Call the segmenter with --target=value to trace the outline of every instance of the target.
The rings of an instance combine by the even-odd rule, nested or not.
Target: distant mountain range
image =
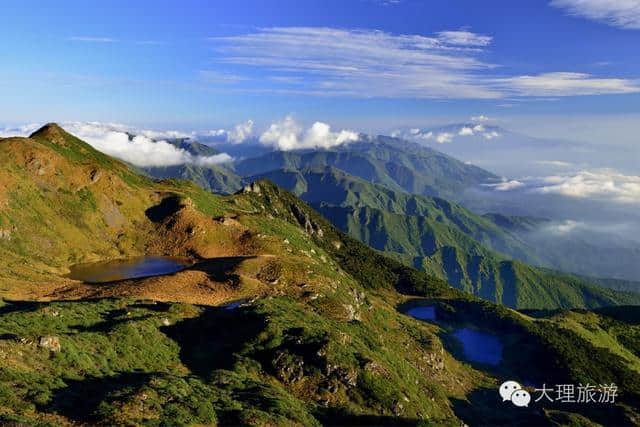
[[[472,289],[480,278],[472,279],[474,268],[456,267],[471,262],[460,259],[443,269],[447,263],[428,240],[416,240],[416,236],[423,236],[434,227],[444,227],[431,221],[429,225],[414,220],[427,210],[421,203],[433,210],[437,203],[444,206],[449,200],[471,206],[481,212],[491,207],[473,190],[500,179],[490,172],[424,146],[397,138],[381,136],[371,137],[363,135],[359,141],[329,149],[290,151],[273,151],[263,147],[255,150],[255,155],[246,147],[239,151],[245,156],[230,164],[199,166],[194,164],[144,169],[146,173],[157,178],[180,178],[192,180],[204,188],[221,193],[233,193],[253,179],[267,177],[311,202],[337,225],[380,250],[388,250],[407,264],[431,271],[462,287]],[[611,242],[596,234],[589,238],[551,235],[539,231],[555,223],[549,219],[507,215],[501,213],[478,215],[464,209],[464,221],[457,218],[455,233],[440,233],[439,247],[458,247],[458,252],[465,253],[474,245],[484,250],[501,253],[505,257],[537,266],[599,278],[603,277],[630,280],[640,276],[640,247]],[[323,188],[326,183],[314,186],[313,192],[302,192],[312,170],[316,173],[327,167],[334,168],[328,175],[341,184]],[[214,155],[219,153],[218,149],[190,140],[174,140],[169,142],[196,155]],[[353,187],[355,178],[359,178],[359,190],[350,192],[346,201],[341,199],[345,190],[338,188],[348,180]],[[382,204],[381,198],[398,200],[404,198],[412,200],[403,202],[410,205],[399,209],[398,202]],[[472,124],[460,124],[441,128],[437,131],[448,132],[467,127],[471,129]],[[484,126],[484,132],[495,132],[502,136],[510,136],[508,132],[498,127]],[[365,233],[361,228],[379,222],[377,233]],[[476,138],[475,142],[484,143],[482,134],[475,133],[464,138]],[[440,198],[419,201],[410,195]],[[335,173],[350,177],[340,181]],[[462,207],[452,203],[459,214]],[[535,274],[527,274],[533,280],[538,280]],[[365,183],[376,185],[365,189]],[[444,258],[453,260],[450,252]],[[356,228],[356,215],[361,223]],[[485,143],[494,143],[495,137]],[[624,289],[634,288],[627,284]]]
[[[594,303],[607,305],[614,294],[583,279],[552,271],[533,267],[503,254],[509,254],[538,265],[547,263],[542,254],[536,254],[526,243],[510,232],[494,223],[495,215],[485,217],[474,214],[461,206],[443,199],[412,195],[391,190],[381,185],[373,184],[334,168],[309,168],[300,170],[282,169],[255,176],[251,179],[267,179],[292,192],[310,204],[343,231],[394,258],[445,280],[454,286],[489,300],[520,308],[546,307],[589,306]],[[521,218],[519,227],[538,220]]]
[[[260,156],[243,160],[235,164],[236,172],[243,176],[252,176],[283,168],[292,168],[299,169],[318,166],[331,166],[373,183],[384,185],[392,190],[403,191],[415,194],[453,199],[467,188],[499,180],[497,176],[481,168],[467,164],[435,150],[401,139],[384,136],[371,137],[363,136],[361,140],[328,150],[284,151],[276,151]]]

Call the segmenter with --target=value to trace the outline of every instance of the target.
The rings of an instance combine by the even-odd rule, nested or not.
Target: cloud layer
[[[268,81],[279,83],[274,87],[260,89],[278,93],[326,96],[389,97],[467,99],[487,99],[519,96],[528,97],[640,93],[638,82],[627,79],[595,76],[584,73],[563,71],[526,75],[500,75],[495,71],[503,69],[499,65],[483,61],[483,52],[490,47],[493,40],[491,36],[461,30],[439,32],[432,36],[412,34],[394,34],[373,30],[352,30],[318,27],[276,27],[260,29],[248,34],[210,39],[221,56],[217,59],[228,66],[244,65],[259,68]]]
[[[568,96],[591,95],[618,94],[639,93],[640,89],[636,82],[625,79],[601,78],[597,78],[585,73],[563,72],[555,72],[536,75],[528,75],[505,78],[496,80],[498,83],[506,88],[510,89],[523,96]]]
[[[278,150],[287,151],[301,149],[321,148],[326,149],[347,143],[357,140],[359,136],[356,132],[345,130],[338,132],[332,132],[328,124],[320,122],[315,122],[310,128],[303,132],[302,127],[294,120],[292,116],[288,116],[281,121],[271,124],[267,130],[260,137],[260,142],[265,145],[273,147]]]
[[[0,128],[0,138],[13,137],[19,136],[20,137],[27,137],[41,126],[41,125],[33,123],[32,124],[20,125],[22,126],[8,127]]]
[[[490,140],[501,136],[501,134],[495,130],[487,129],[483,123],[491,119],[483,115],[481,116],[475,116],[471,118],[473,123],[469,124],[464,124],[457,127],[453,126],[446,127],[446,130],[439,131],[431,130],[424,130],[417,128],[410,129],[407,131],[400,130],[392,132],[391,136],[403,138],[419,142],[430,141],[430,140],[440,144],[445,144],[453,142],[458,137],[462,137],[479,136],[486,140]]]
[[[527,178],[502,182],[495,184],[487,184],[487,186],[497,191],[512,191],[516,190],[541,194],[554,194],[571,198],[601,200],[624,204],[640,204],[640,176],[623,174],[614,170],[606,169],[593,171],[585,170],[573,174],[548,176],[539,178]]]
[[[570,15],[584,18],[605,23],[609,25],[625,29],[640,29],[640,0],[552,0],[551,5],[555,7],[563,9]]]
[[[63,124],[64,129],[79,137],[100,151],[112,156],[140,167],[174,166],[184,164],[194,164],[202,166],[208,166],[232,161],[231,157],[224,153],[211,156],[196,156],[163,140],[157,140],[161,137],[176,138],[186,137],[184,133],[173,131],[163,132],[143,130],[139,131],[119,124],[113,124],[73,122]]]

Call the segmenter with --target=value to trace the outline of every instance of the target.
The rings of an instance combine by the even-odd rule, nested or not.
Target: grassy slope
[[[232,198],[221,198],[180,182],[153,183],[129,174],[122,164],[106,158],[93,160],[87,146],[52,147],[49,134],[39,143],[48,148],[43,158],[55,159],[53,152],[73,151],[55,166],[66,173],[48,175],[12,173],[9,190],[32,181],[40,185],[25,187],[46,201],[32,205],[35,212],[56,205],[53,216],[68,210],[89,215],[69,230],[88,228],[94,236],[108,228],[94,212],[90,197],[67,199],[43,188],[39,176],[49,177],[46,183],[67,183],[71,172],[100,165],[105,171],[102,179],[121,177],[123,184],[115,190],[90,188],[90,194],[104,193],[111,199],[127,196],[127,219],[140,218],[138,226],[121,225],[139,240],[141,250],[157,246],[146,230],[161,231],[166,241],[180,236],[175,228],[155,228],[144,221],[146,209],[158,202],[154,195],[159,192],[181,193],[193,202],[193,215],[226,215],[246,228],[250,237],[262,242],[261,251],[278,254],[256,277],[269,276],[249,293],[246,288],[230,288],[227,300],[250,296],[251,302],[235,310],[174,302],[160,303],[129,296],[78,301],[41,302],[0,300],[0,421],[39,424],[88,423],[170,425],[226,423],[259,425],[340,423],[345,424],[416,424],[422,420],[439,425],[467,423],[546,424],[561,420],[628,421],[640,392],[637,373],[624,360],[630,354],[618,349],[613,353],[597,348],[595,338],[563,329],[561,317],[535,319],[480,300],[449,287],[445,282],[391,260],[343,234],[291,194],[264,182]],[[500,406],[494,387],[506,377],[549,381],[615,381],[625,390],[618,405],[591,411],[587,408],[521,409]],[[448,326],[419,322],[402,314],[395,308],[407,302],[406,294],[424,297],[441,308],[442,319],[501,332],[508,338],[504,366],[497,371],[463,362],[444,334]],[[637,309],[596,315],[619,344],[636,353]],[[41,264],[58,268],[76,259],[47,253],[47,246],[28,245],[19,253],[10,245],[4,246],[6,252],[27,265],[28,275],[43,276]],[[48,232],[28,212],[11,209],[9,218],[22,226],[12,232],[11,239],[35,239]],[[66,253],[93,251],[97,257],[112,256],[97,240],[81,235],[77,239],[65,238]],[[37,345],[39,336],[59,336],[62,351],[54,354]],[[219,231],[215,244],[221,246],[234,243]],[[69,221],[50,221],[53,232]],[[63,133],[63,143],[77,142]],[[208,233],[212,224],[199,223]],[[4,281],[5,286],[24,285]],[[201,249],[188,239],[185,244]],[[138,251],[132,246],[124,255]],[[48,279],[58,280],[51,271]]]
[[[474,214],[458,205],[442,199],[417,196],[390,190],[383,186],[372,184],[333,168],[313,168],[300,170],[280,170],[261,175],[287,188],[311,204],[343,231],[394,258],[446,280],[453,285],[486,299],[519,308],[550,308],[595,307],[614,304],[631,304],[640,302],[640,297],[628,294],[612,292],[571,276],[539,269],[511,259],[495,251],[522,253],[521,258],[527,258],[527,247],[515,237],[505,232],[488,219]]]

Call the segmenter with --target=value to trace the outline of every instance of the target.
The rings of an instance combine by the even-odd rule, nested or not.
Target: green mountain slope
[[[240,161],[236,165],[236,171],[243,176],[253,176],[279,169],[298,169],[331,166],[370,182],[382,184],[393,190],[399,190],[420,195],[437,196],[454,200],[465,188],[497,179],[496,176],[478,167],[466,164],[434,150],[403,140],[382,136],[371,138],[362,136],[362,140],[329,150],[278,152],[272,152],[265,155]]]
[[[104,156],[52,124],[28,138],[0,139],[0,251],[0,423],[12,425],[301,425],[403,424],[407,425],[514,424],[540,425],[576,423],[630,424],[639,416],[640,378],[637,369],[638,308],[616,307],[596,312],[522,313],[481,300],[450,287],[445,282],[386,257],[341,232],[293,194],[261,181],[230,197],[217,196],[179,180],[155,182],[132,172],[122,163]],[[497,397],[497,386],[506,379],[541,384],[616,383],[622,391],[614,404],[571,406],[543,403],[524,408],[507,407]],[[186,256],[195,264],[174,275],[93,285],[63,277],[75,262],[104,260],[144,254]],[[462,326],[497,335],[504,344],[501,362],[493,367],[469,361],[452,333]],[[405,309],[418,305],[434,306],[439,320],[424,323],[402,313]],[[237,300],[244,304],[223,305]]]
[[[313,206],[339,228],[361,241],[403,262],[446,280],[454,286],[489,300],[520,308],[548,308],[593,307],[623,303],[639,303],[640,296],[613,292],[579,278],[533,267],[505,256],[498,251],[520,254],[522,258],[529,258],[529,248],[514,236],[504,231],[486,218],[474,214],[460,206],[442,199],[421,197],[393,191],[378,185],[374,185],[335,169],[327,168],[314,168],[301,170],[280,170],[261,175],[290,190]]]

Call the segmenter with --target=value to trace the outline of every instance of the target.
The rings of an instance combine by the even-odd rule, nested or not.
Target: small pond
[[[408,308],[400,309],[406,314],[414,318],[424,321],[435,323],[443,328],[441,336],[445,345],[449,347],[454,343],[453,347],[457,348],[461,358],[470,362],[496,366],[502,362],[503,350],[504,346],[500,337],[489,332],[485,332],[474,328],[465,327],[463,323],[458,323],[453,319],[439,318],[438,313],[437,305],[412,305]],[[450,348],[455,352],[455,348]]]
[[[405,313],[417,319],[422,320],[436,320],[436,314],[435,307],[431,306],[416,306],[407,310]]]
[[[102,262],[78,264],[70,267],[70,272],[67,277],[75,280],[79,280],[88,283],[105,283],[123,280],[165,275],[172,274],[184,270],[193,264],[186,259],[182,258],[155,256],[144,256],[132,258]]]
[[[462,328],[454,331],[451,335],[462,343],[465,358],[471,361],[496,366],[501,362],[502,358],[503,345],[498,337],[488,333],[482,332],[468,328]]]

